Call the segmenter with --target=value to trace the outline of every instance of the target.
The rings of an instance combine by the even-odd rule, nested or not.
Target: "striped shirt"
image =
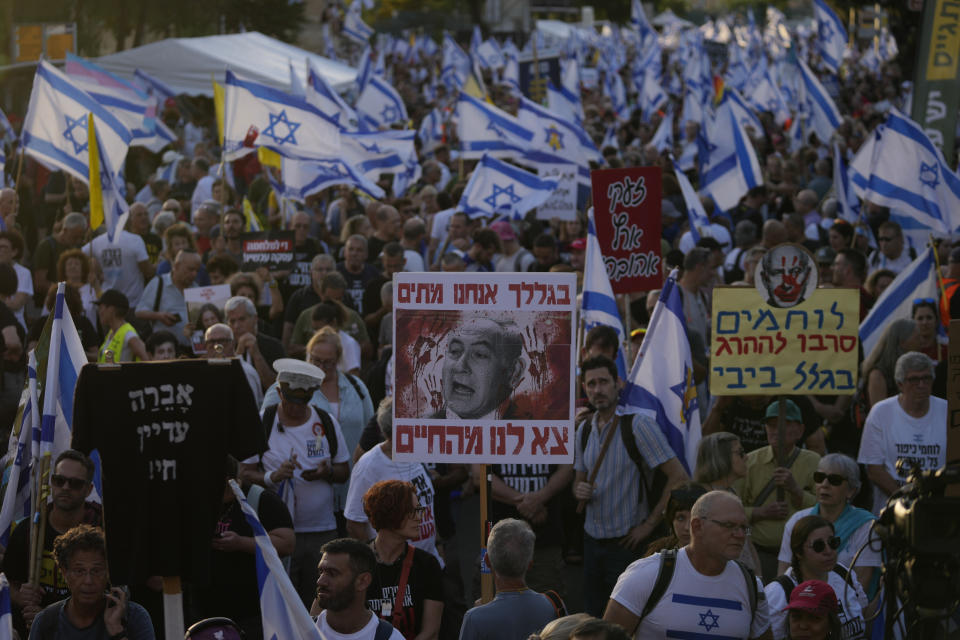
[[[594,483],[593,499],[586,503],[585,532],[592,537],[598,539],[624,536],[630,528],[643,522],[650,510],[647,495],[643,503],[639,503],[640,472],[627,451],[620,436],[615,434],[603,460]],[[644,414],[634,414],[632,426],[633,433],[639,452],[651,471],[675,456],[664,436],[655,422]],[[586,421],[577,428],[575,443],[575,470],[588,475],[595,465],[607,430],[598,428],[596,412],[591,419],[592,428],[587,439],[585,450],[581,450],[581,433]],[[610,426],[619,430],[620,416],[616,416]],[[647,486],[652,485],[652,476],[646,479]]]

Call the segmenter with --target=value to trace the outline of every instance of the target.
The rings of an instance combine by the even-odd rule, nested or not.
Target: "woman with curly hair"
[[[409,482],[398,480],[385,480],[376,483],[367,490],[363,498],[364,511],[377,534],[371,544],[377,560],[377,566],[367,593],[368,608],[380,617],[387,620],[408,640],[435,640],[439,633],[443,610],[442,574],[439,562],[430,554],[411,545],[408,541],[420,538],[421,518],[427,507],[421,506],[414,486]]]

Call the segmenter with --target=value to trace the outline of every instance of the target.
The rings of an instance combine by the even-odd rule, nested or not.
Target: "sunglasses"
[[[79,490],[83,488],[87,485],[87,480],[80,478],[67,477],[59,474],[55,474],[51,476],[50,481],[53,486],[57,488],[62,488],[64,485],[68,485],[71,490]]]
[[[831,536],[825,540],[823,539],[818,539],[814,541],[809,545],[812,550],[817,553],[822,553],[826,548],[828,544],[833,551],[839,548],[841,541],[838,536]]]
[[[931,297],[927,297],[925,298],[915,298],[913,301],[913,305],[928,304],[932,304],[937,305],[937,300]]]
[[[845,477],[839,474],[828,474],[818,471],[813,474],[814,483],[818,484],[827,479],[832,486],[840,486],[846,479]]]

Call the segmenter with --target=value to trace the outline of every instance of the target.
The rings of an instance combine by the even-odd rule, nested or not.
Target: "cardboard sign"
[[[817,289],[803,302],[792,307],[777,308],[766,303],[755,289],[744,287],[718,287],[713,290],[710,387],[711,393],[717,395],[770,395],[793,394],[845,395],[854,393],[857,387],[857,369],[859,317],[859,291],[855,289]]]
[[[241,234],[243,257],[242,271],[251,272],[262,266],[272,270],[291,270],[294,265],[294,251],[295,243],[293,231],[260,231]]]
[[[631,293],[661,288],[663,282],[661,252],[661,169],[657,167],[635,167],[623,169],[605,169],[591,172],[594,213],[597,235],[614,294]]]
[[[394,300],[394,389],[393,454],[396,460],[435,462],[570,464],[573,460],[575,380],[575,331],[576,275],[565,273],[395,273]]]
[[[542,164],[537,167],[540,178],[558,180],[558,186],[546,202],[537,209],[536,219],[549,220],[556,218],[563,221],[577,220],[577,202],[578,190],[577,179],[578,169],[576,165],[570,164]]]

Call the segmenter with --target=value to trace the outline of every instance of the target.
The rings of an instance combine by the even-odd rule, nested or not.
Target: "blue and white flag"
[[[425,154],[429,154],[437,147],[443,143],[444,129],[444,118],[443,113],[440,109],[434,108],[423,119],[417,135],[421,142],[421,148]]]
[[[304,98],[290,95],[274,88],[241,78],[229,70],[226,72],[224,118],[224,150],[227,160],[234,160],[251,152],[257,147],[265,147],[287,157],[313,158],[318,157],[335,157],[340,150],[340,133],[337,125]]]
[[[386,194],[376,183],[352,166],[340,159],[314,160],[302,160],[283,158],[281,171],[282,181],[282,195],[293,200],[303,202],[308,196],[333,186],[346,185],[362,190],[377,200],[383,198]]]
[[[451,89],[458,89],[462,87],[471,72],[471,63],[470,58],[449,34],[444,34],[442,53],[441,81]]]
[[[341,31],[344,36],[357,43],[362,45],[368,43],[369,39],[374,33],[374,29],[363,22],[361,14],[361,6],[359,1],[355,0],[351,5],[345,16]]]
[[[615,148],[619,153],[620,148],[617,125],[613,124],[608,126],[607,126],[600,146],[601,150],[609,148]]]
[[[358,94],[363,91],[367,82],[371,76],[375,75],[376,71],[374,67],[373,54],[371,47],[368,44],[361,53],[356,79],[357,89]]]
[[[11,144],[18,138],[12,126],[1,108],[0,111],[0,147],[5,143]]]
[[[300,97],[305,96],[306,91],[305,86],[298,73],[294,65],[292,60],[288,60],[290,79],[290,94]]]
[[[534,137],[531,143],[531,150],[537,152],[541,162],[574,163],[588,170],[587,178],[589,182],[589,162],[601,163],[604,159],[590,137],[582,128],[525,97],[521,97],[517,113],[517,119],[521,125],[533,132]]]
[[[95,194],[99,191],[103,220],[110,238],[115,243],[119,241],[120,232],[126,224],[129,207],[123,195],[121,184],[116,172],[105,155],[100,133],[98,129],[88,131],[88,140],[91,133],[98,144],[99,185],[95,179],[90,186],[91,194]],[[91,222],[99,218],[99,214],[91,208],[90,214]],[[91,206],[95,199],[91,198]]]
[[[10,592],[10,586],[5,574],[0,572],[0,640],[13,640],[12,609],[12,602]]]
[[[728,88],[724,90],[723,97],[723,101],[729,101],[733,115],[744,128],[751,127],[753,130],[753,136],[759,138],[764,136],[765,131],[761,122],[758,117],[744,99],[735,89]]]
[[[625,120],[630,119],[630,110],[627,101],[626,90],[622,79],[619,73],[608,72],[605,74],[604,89],[606,95],[610,98],[612,107],[619,120]]]
[[[858,152],[851,164],[851,177],[853,189],[861,199],[898,210],[900,214],[913,218],[937,233],[950,234],[960,227],[960,178],[945,162],[942,154],[916,123],[892,107],[885,123],[877,127]]]
[[[700,190],[712,197],[722,211],[727,211],[735,207],[743,195],[750,189],[763,183],[763,176],[753,148],[745,131],[734,115],[729,102],[723,102],[718,108],[713,118],[706,119],[698,140],[698,159],[700,166]]]
[[[105,153],[112,167],[122,167],[132,138],[131,132],[117,117],[47,61],[41,61],[37,67],[27,113],[22,130],[22,141],[24,150],[50,169],[60,169],[87,184],[88,178],[87,113],[93,113]]]
[[[928,247],[892,281],[876,301],[867,316],[860,325],[859,334],[865,359],[868,358],[889,324],[897,319],[907,319],[911,317],[913,301],[918,298],[926,298],[939,299],[939,290],[935,271],[936,267],[932,248]]]
[[[336,157],[343,160],[374,181],[378,180],[381,173],[395,173],[405,167],[405,160],[415,153],[414,130],[395,130],[394,129],[376,132],[354,133],[344,133],[341,138],[342,145],[341,152]]]
[[[307,102],[313,105],[344,130],[356,130],[359,120],[357,114],[329,84],[321,74],[317,72],[312,63],[308,59],[308,82],[304,94]]]
[[[458,122],[458,131],[461,142],[461,154],[466,159],[479,158],[486,154],[499,158],[516,157],[522,154],[528,149],[534,138],[534,132],[525,127],[512,115],[492,105],[461,92],[456,107]]]
[[[655,31],[646,16],[640,0],[632,0],[631,5],[631,11],[630,24],[633,29],[639,34],[642,39],[651,34],[655,35]]]
[[[38,404],[36,362],[35,352],[30,350],[28,362],[28,378],[22,393],[18,410],[18,419],[11,434],[10,449],[7,454],[7,463],[2,473],[6,479],[0,511],[0,547],[8,547],[10,533],[15,523],[31,514],[32,474],[34,467],[34,456],[38,453],[33,449],[39,444],[40,412]]]
[[[648,144],[654,146],[659,152],[672,151],[674,142],[673,137],[673,111],[669,110],[663,117],[657,129]]]
[[[163,82],[146,72],[138,68],[134,73],[134,81],[143,91],[152,96],[161,102],[171,98],[175,98],[177,94],[175,91]]]
[[[800,71],[800,77],[801,81],[798,88],[808,115],[807,129],[816,133],[821,143],[828,144],[836,128],[840,126],[842,119],[834,102],[815,75],[799,56],[796,61]]]
[[[758,111],[767,111],[773,113],[776,123],[782,126],[791,116],[790,109],[780,89],[773,81],[768,70],[759,77],[745,96],[749,104]]]
[[[408,117],[404,103],[397,90],[385,80],[375,75],[369,78],[355,105],[357,113],[363,123],[372,130],[383,128],[389,128],[393,125],[407,123]]]
[[[675,269],[667,280],[656,304],[641,347],[622,393],[625,413],[645,413],[655,420],[687,473],[692,474],[696,464],[696,454],[701,435],[699,401],[693,375],[692,356],[688,338],[681,294],[676,281],[677,273]]]
[[[851,187],[849,176],[849,170],[844,160],[838,144],[834,142],[834,159],[833,175],[835,196],[838,203],[838,216],[855,226],[861,219],[861,203]]]
[[[649,123],[653,115],[663,106],[667,103],[667,97],[656,76],[654,71],[648,69],[639,76],[640,80],[639,93],[638,100],[643,122]]]
[[[463,192],[458,208],[472,218],[487,217],[495,218],[505,216],[511,219],[521,219],[528,211],[543,204],[552,194],[558,185],[558,181],[546,179],[485,154],[475,168]]]
[[[482,67],[489,69],[496,70],[501,69],[505,63],[505,58],[497,42],[493,38],[489,38],[480,44],[476,51],[476,59]]]
[[[843,56],[847,46],[847,33],[843,22],[824,0],[814,0],[814,15],[817,25],[817,32],[816,49],[826,66],[833,72],[837,72],[843,60]]]
[[[680,187],[686,208],[690,233],[694,242],[699,242],[700,238],[700,229],[707,229],[711,224],[702,202],[700,198],[682,169],[677,162],[673,162],[673,166],[676,178]]]
[[[288,576],[268,534],[259,519],[255,510],[249,503],[235,480],[230,480],[230,485],[249,525],[253,531],[255,546],[255,563],[264,638],[290,640],[324,640],[301,600]]]
[[[582,295],[581,313],[585,333],[594,327],[602,325],[612,327],[617,333],[619,346],[616,359],[619,378],[625,381],[627,373],[625,349],[626,335],[610,282],[606,265],[595,229],[594,212],[592,206],[588,211],[588,226]]]

